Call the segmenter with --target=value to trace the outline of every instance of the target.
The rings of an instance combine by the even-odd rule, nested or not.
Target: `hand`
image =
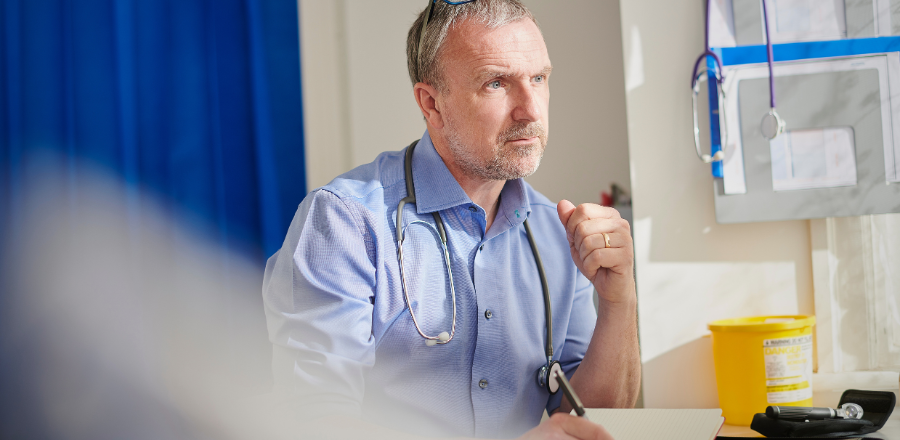
[[[552,415],[549,419],[519,438],[523,440],[554,439],[552,440],[565,439],[594,440],[613,440],[613,437],[600,425],[593,423],[586,419],[562,413],[557,413]]]
[[[596,289],[601,300],[613,303],[620,303],[637,300],[634,292],[633,245],[628,222],[622,219],[617,210],[594,204],[583,204],[576,207],[566,199],[558,203],[558,215],[567,233],[572,259],[583,275],[589,279]],[[604,233],[608,235],[609,247],[607,248]]]

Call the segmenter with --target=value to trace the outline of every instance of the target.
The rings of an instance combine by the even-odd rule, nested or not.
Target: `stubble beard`
[[[492,156],[486,160],[473,153],[482,147],[469,147],[463,139],[463,134],[455,124],[453,118],[445,118],[445,130],[448,146],[456,164],[462,172],[469,176],[487,180],[512,180],[529,176],[538,169],[546,146],[548,136],[545,128],[539,122],[515,124],[500,133],[491,148]],[[537,141],[521,146],[512,146],[506,144],[509,140],[536,137]]]

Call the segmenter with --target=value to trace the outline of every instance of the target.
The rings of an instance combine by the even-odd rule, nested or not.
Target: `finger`
[[[573,246],[570,245],[570,252],[572,260],[576,266],[582,274],[587,274],[583,263],[583,259],[580,254],[579,250]]]
[[[584,246],[583,241],[588,237],[599,234],[605,233],[611,236],[611,247],[622,247],[627,244],[626,240],[622,237],[630,237],[630,228],[626,220],[619,219],[594,219],[583,221],[574,228],[574,232],[572,238],[572,243],[579,248]],[[616,236],[616,246],[612,246],[612,236]]]
[[[577,207],[568,220],[567,225],[567,232],[574,235],[574,228],[581,223],[588,220],[597,219],[620,219],[621,217],[618,211],[613,208],[592,204],[582,204]]]
[[[559,218],[562,224],[567,231],[567,235],[569,235],[569,240],[571,241],[572,236],[568,234],[568,222],[576,208],[574,204],[569,201],[564,199],[559,202],[557,207],[558,213]]]
[[[553,414],[557,419],[556,421],[566,434],[570,435],[576,439],[589,440],[604,439],[602,440],[612,439],[609,433],[601,426],[592,422],[585,418],[572,416],[567,414]]]
[[[598,233],[583,238],[578,250],[583,259],[586,254],[595,249],[619,248],[626,247],[626,242],[621,238],[621,235],[610,233]]]
[[[589,274],[585,274],[591,280],[598,270],[602,268],[606,268],[616,273],[628,273],[628,271],[622,269],[631,265],[632,260],[631,254],[624,249],[594,249],[586,253],[583,257],[583,264],[584,270]]]

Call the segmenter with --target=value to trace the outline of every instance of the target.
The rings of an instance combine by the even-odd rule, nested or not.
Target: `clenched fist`
[[[629,225],[615,209],[594,204],[583,204],[576,207],[568,200],[561,200],[558,205],[558,215],[566,230],[572,258],[578,268],[593,284],[601,300],[614,303],[635,301],[633,246]]]

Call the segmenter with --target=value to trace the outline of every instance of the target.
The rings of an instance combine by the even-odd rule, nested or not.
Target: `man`
[[[416,144],[411,162],[416,201],[402,208],[403,269],[398,258],[397,208],[407,194],[403,151],[383,153],[372,163],[354,169],[308,195],[299,208],[282,248],[268,263],[264,291],[276,384],[296,395],[303,417],[350,415],[363,421],[337,418],[333,426],[370,435],[386,428],[419,434],[489,437],[522,435],[532,438],[606,438],[602,427],[568,415],[570,407],[537,383],[537,370],[548,363],[544,349],[547,333],[541,281],[525,229],[526,218],[543,262],[552,308],[553,355],[587,407],[632,407],[636,399],[640,373],[636,329],[632,247],[628,224],[612,209],[590,204],[577,207],[564,200],[556,206],[521,180],[536,171],[547,141],[551,64],[541,32],[529,11],[516,0],[484,0],[452,6],[437,0],[420,40],[425,10],[409,30],[407,53],[413,92],[428,129]],[[441,249],[436,212],[446,230],[447,254]],[[592,286],[600,296],[599,316],[592,303]],[[557,415],[537,427],[544,410]]]

